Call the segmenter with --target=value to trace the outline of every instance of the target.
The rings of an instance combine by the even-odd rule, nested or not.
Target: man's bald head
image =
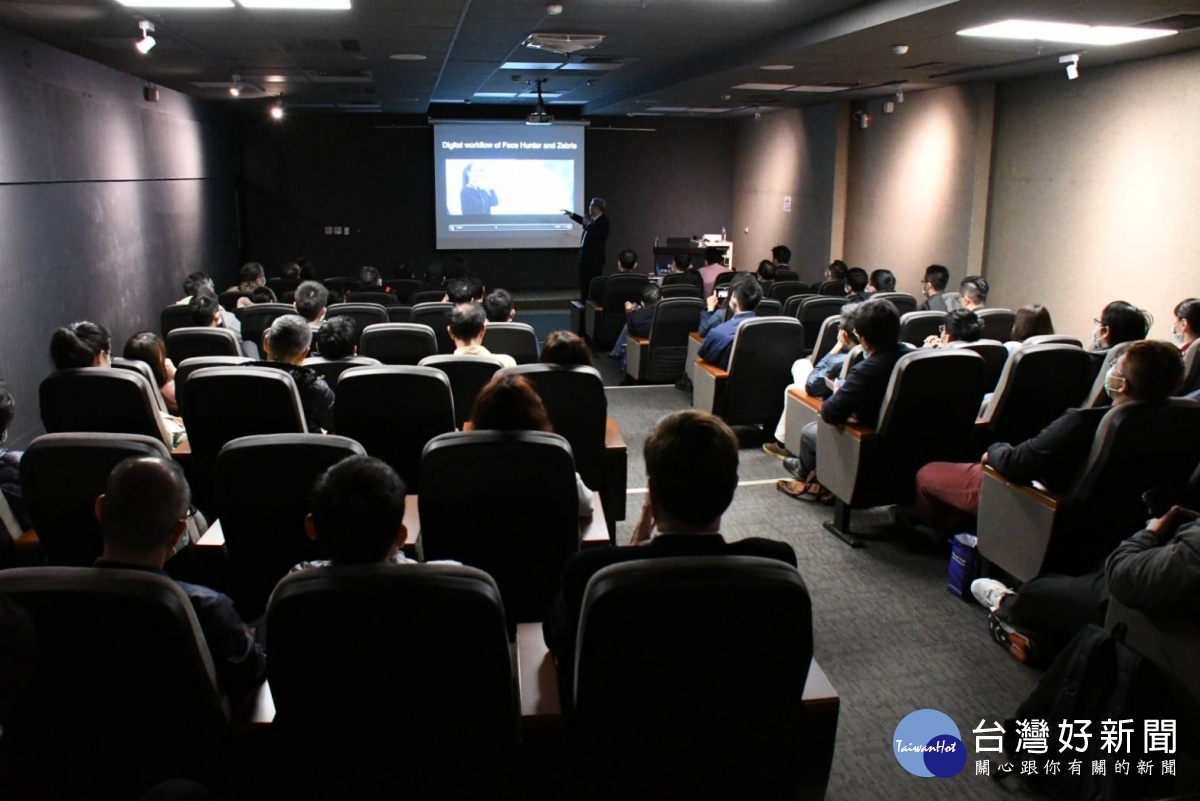
[[[104,495],[97,501],[97,515],[103,526],[106,553],[139,554],[148,556],[163,552],[178,540],[190,505],[190,489],[179,465],[165,457],[129,457],[116,466],[107,479]]]

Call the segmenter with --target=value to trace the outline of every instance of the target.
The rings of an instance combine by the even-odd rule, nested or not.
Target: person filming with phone
[[[698,352],[700,359],[724,370],[728,368],[735,335],[742,323],[755,316],[755,310],[762,298],[762,288],[752,275],[746,274],[737,277],[726,285],[717,287],[707,301],[709,319],[719,317],[723,312],[721,304],[726,303],[729,310],[733,312],[733,316],[708,330]],[[727,300],[723,300],[721,295],[727,293]]]

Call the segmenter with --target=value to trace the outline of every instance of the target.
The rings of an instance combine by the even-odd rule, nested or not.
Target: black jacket
[[[283,370],[291,375],[297,387],[309,433],[319,433],[321,429],[332,434],[334,423],[334,393],[322,377],[310,368],[273,361],[257,361],[251,366],[268,367]]]
[[[1070,409],[1032,438],[1015,446],[1005,443],[994,444],[987,451],[989,465],[1006,478],[1016,483],[1025,484],[1038,480],[1052,491],[1062,491],[1068,488],[1089,453],[1097,430],[1108,408],[1089,408],[1085,409]]]
[[[1121,543],[1109,557],[1105,568],[1110,594],[1127,606],[1149,612],[1161,611],[1184,616],[1200,621],[1200,520],[1181,525],[1170,540],[1159,546],[1157,534],[1143,530]]]
[[[635,336],[646,338],[649,337],[653,321],[656,303],[638,308],[627,314],[627,324],[629,333]]]
[[[837,425],[845,423],[853,416],[859,424],[872,428],[876,427],[893,370],[898,360],[904,355],[912,351],[913,347],[905,343],[900,343],[893,348],[877,351],[861,361],[851,369],[838,391],[825,400],[821,409],[821,417],[825,422]]]
[[[605,248],[609,230],[609,222],[607,214],[602,214],[601,216],[593,220],[584,228],[579,251],[579,265],[603,268],[606,263]],[[586,218],[576,214],[570,214],[571,219],[582,224]]]

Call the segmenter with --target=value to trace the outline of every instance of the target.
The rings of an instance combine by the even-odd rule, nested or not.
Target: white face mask
[[[1115,393],[1120,393],[1125,391],[1125,378],[1122,376],[1113,376],[1117,366],[1114,366],[1109,368],[1105,375],[1103,387],[1109,398],[1113,397]],[[1120,382],[1120,386],[1113,386],[1114,379]]]
[[[1180,345],[1184,344],[1184,335],[1182,332],[1173,333],[1173,339],[1176,345]]]

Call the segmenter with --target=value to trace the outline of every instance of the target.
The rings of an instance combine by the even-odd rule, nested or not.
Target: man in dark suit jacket
[[[945,290],[948,284],[950,274],[948,269],[941,265],[934,264],[927,267],[922,282],[922,291],[926,298],[919,310],[948,312],[950,308]]]
[[[706,363],[714,365],[724,370],[728,370],[733,345],[737,330],[744,321],[755,318],[755,310],[762,298],[762,288],[751,274],[743,274],[729,283],[729,309],[735,313],[732,317],[707,331],[698,351],[698,357]],[[714,292],[707,300],[710,319],[719,317],[723,312],[718,307],[718,295]]]
[[[738,481],[738,446],[736,436],[718,417],[687,409],[664,417],[645,441],[644,452],[648,482],[648,496],[630,546],[589,549],[573,555],[565,564],[560,595],[553,602],[543,625],[545,641],[557,660],[560,688],[564,699],[571,699],[579,616],[587,584],[594,574],[610,565],[640,559],[689,556],[753,556],[776,559],[796,566],[795,552],[785,543],[756,537],[728,543],[719,533],[721,517],[731,503]]]
[[[579,262],[580,297],[582,302],[587,303],[590,281],[602,273],[606,261],[605,250],[609,229],[609,221],[606,214],[606,203],[602,198],[596,197],[591,199],[589,206],[589,216],[585,217],[568,211],[565,212],[567,216],[584,227],[579,250]]]

